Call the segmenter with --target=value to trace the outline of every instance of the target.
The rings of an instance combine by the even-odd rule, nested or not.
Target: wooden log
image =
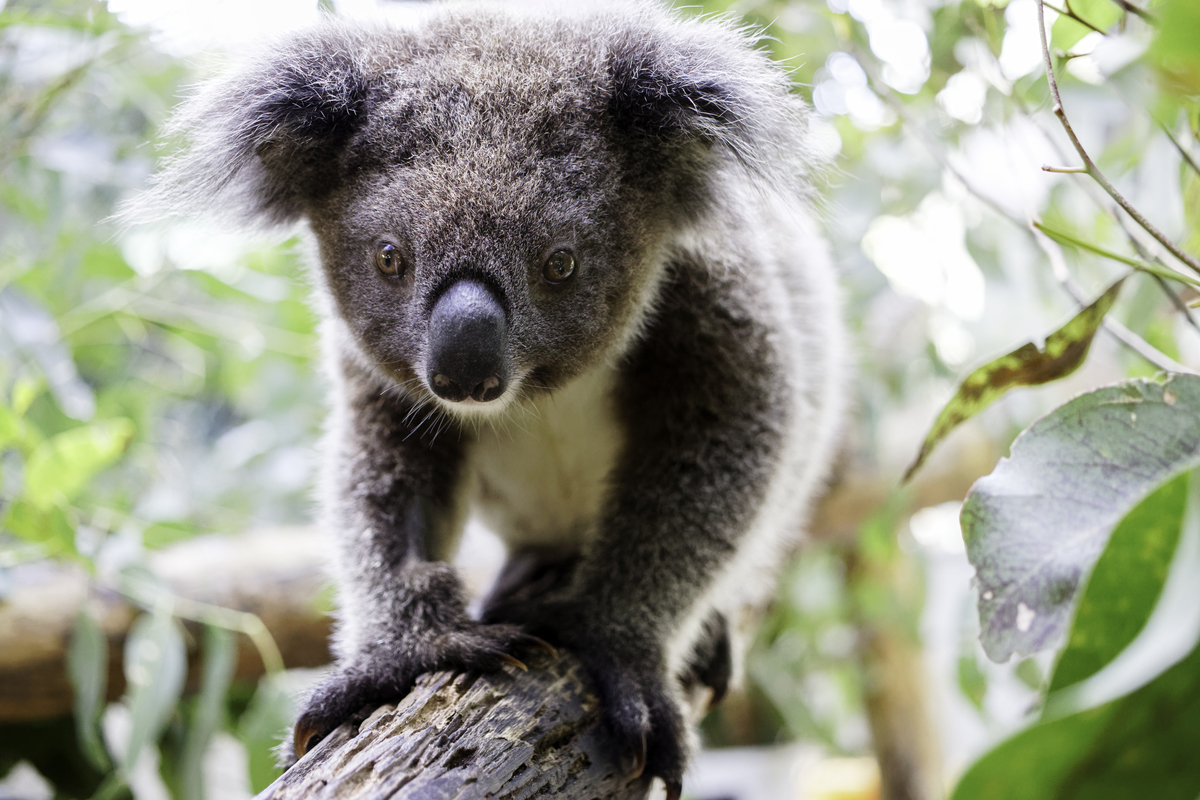
[[[151,555],[150,566],[175,595],[197,601],[253,613],[261,618],[277,644],[288,667],[317,666],[328,662],[329,618],[316,602],[326,581],[321,572],[327,554],[316,531],[302,528],[279,528],[252,532],[239,536],[200,536]],[[65,669],[65,656],[76,617],[85,605],[109,638],[108,700],[118,699],[124,691],[123,650],[125,634],[140,611],[117,592],[99,587],[82,569],[61,563],[44,561],[18,567],[10,572],[11,586],[0,604],[0,724],[48,719],[72,713],[73,694]],[[245,636],[240,638],[236,678],[251,680],[262,674],[264,667],[256,649]]]
[[[344,724],[258,796],[257,800],[361,800],[508,799],[546,797],[640,800],[648,795],[652,783],[645,778],[632,779],[623,774],[605,737],[597,700],[579,662],[565,652],[554,656],[536,654],[528,659],[528,673],[511,666],[492,674],[439,672],[421,677],[412,692],[395,706],[384,706],[360,722]]]

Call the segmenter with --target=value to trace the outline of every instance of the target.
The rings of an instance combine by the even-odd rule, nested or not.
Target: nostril
[[[471,393],[472,399],[481,402],[486,402],[497,398],[502,394],[504,389],[503,382],[498,376],[493,375],[487,378],[478,384]]]
[[[456,402],[465,399],[467,395],[456,382],[443,373],[435,373],[430,381],[435,394],[444,399]]]

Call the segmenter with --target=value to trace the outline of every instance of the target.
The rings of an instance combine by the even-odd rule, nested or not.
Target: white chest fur
[[[474,509],[486,526],[511,545],[560,545],[583,540],[591,531],[607,489],[607,478],[623,443],[612,400],[613,369],[600,366],[553,393],[515,407],[504,422],[483,425],[471,460],[475,475]]]

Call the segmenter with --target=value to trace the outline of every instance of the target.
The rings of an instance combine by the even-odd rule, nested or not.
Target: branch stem
[[[1053,100],[1053,112],[1058,118],[1073,146],[1084,163],[1087,174],[1100,185],[1119,206],[1155,239],[1177,258],[1198,274],[1200,274],[1200,260],[1185,252],[1161,232],[1123,197],[1096,166],[1077,137],[1065,113],[1054,72],[1044,18],[1045,4],[1044,0],[1038,0],[1039,31],[1047,77]]]

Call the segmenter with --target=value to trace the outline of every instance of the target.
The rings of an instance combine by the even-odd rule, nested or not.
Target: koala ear
[[[177,111],[166,132],[187,142],[154,179],[152,188],[128,204],[120,214],[126,221],[145,221],[170,215],[211,211],[244,223],[275,224],[291,222],[302,214],[308,202],[337,184],[337,153],[370,112],[372,88],[359,60],[364,35],[333,23],[279,42],[268,52],[227,76],[201,86],[198,92]]]
[[[665,25],[647,19],[646,29],[627,30],[609,44],[609,67],[612,84],[611,110],[623,128],[663,145],[692,142],[722,149],[748,166],[800,159],[805,128],[803,102],[790,93],[786,75],[755,47],[755,37],[737,28],[674,18]]]

